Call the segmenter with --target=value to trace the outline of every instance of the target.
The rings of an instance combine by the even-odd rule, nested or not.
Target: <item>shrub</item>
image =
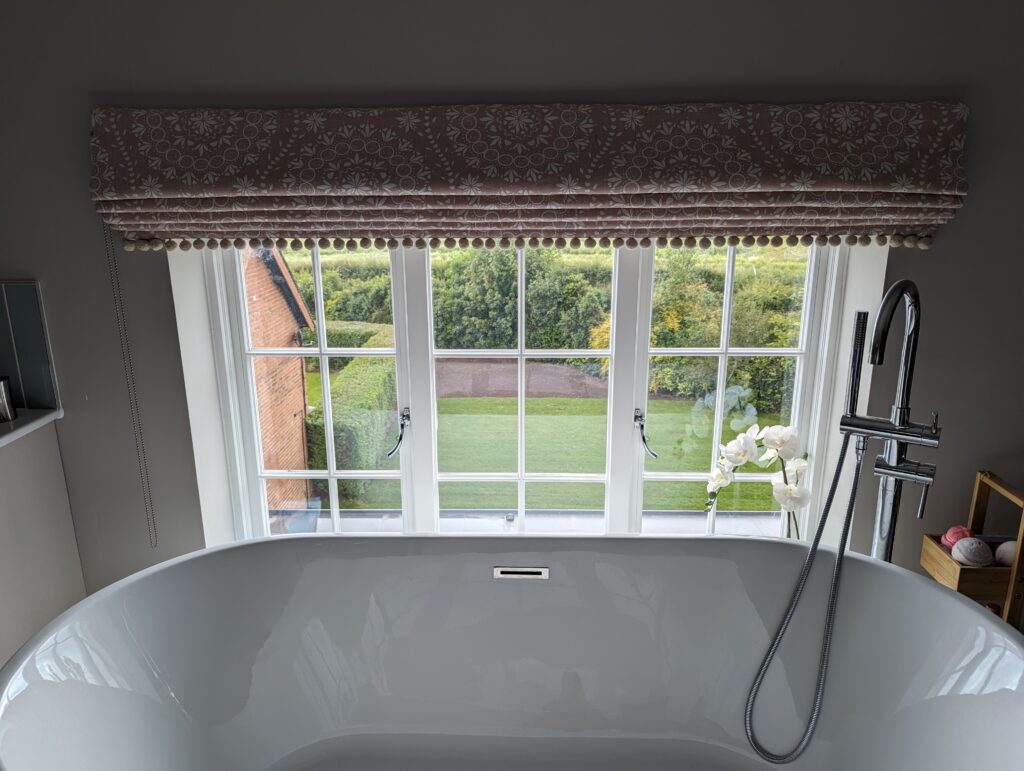
[[[584,274],[549,268],[531,275],[527,292],[527,310],[528,314],[526,346],[532,348],[586,348],[590,339],[592,329],[603,322],[606,316],[602,292],[587,281]]]
[[[371,358],[355,357],[332,378],[331,385],[335,451],[339,469],[370,469],[379,467],[386,455],[395,418],[397,400],[394,361],[389,358]],[[307,446],[311,468],[327,468],[327,460],[323,410],[316,410],[306,416]],[[362,480],[340,480],[339,492],[343,499],[359,497],[366,492],[366,482]],[[390,345],[391,330],[382,330],[366,341],[365,347],[385,347]]]
[[[333,348],[344,348],[377,347],[377,342],[370,346],[370,340],[381,333],[385,333],[384,342],[379,345],[383,347],[393,345],[393,329],[390,324],[369,323],[358,321],[329,321],[326,326],[326,336],[327,346]],[[316,334],[310,328],[303,328],[302,333],[302,341],[304,346],[316,346]],[[390,330],[391,336],[386,335]]]
[[[323,281],[325,315],[328,320],[347,321],[361,321],[373,323],[391,323],[390,263],[386,253],[351,255],[321,250],[321,273]],[[298,288],[308,308],[312,310],[315,306],[312,267],[311,261],[297,256],[289,256],[289,265]]]
[[[517,293],[518,271],[516,252],[509,250],[465,250],[445,251],[443,258],[434,260],[432,267],[435,344],[440,348],[511,348],[516,346]]]

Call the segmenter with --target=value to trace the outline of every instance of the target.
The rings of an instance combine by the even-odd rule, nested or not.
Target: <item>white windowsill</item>
[[[22,437],[54,421],[63,417],[63,409],[23,409],[18,411],[18,417],[14,421],[0,423],[0,447],[10,444]]]

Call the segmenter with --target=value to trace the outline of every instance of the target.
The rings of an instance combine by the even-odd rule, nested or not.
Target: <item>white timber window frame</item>
[[[602,482],[605,486],[604,532],[610,536],[641,533],[643,480],[705,481],[707,472],[645,472],[643,453],[633,419],[634,409],[646,413],[648,366],[650,355],[718,356],[719,360],[714,449],[720,444],[725,361],[735,355],[795,356],[797,360],[792,419],[806,438],[811,464],[812,503],[800,514],[800,529],[805,538],[815,521],[837,447],[833,434],[841,406],[847,360],[841,358],[853,310],[874,310],[882,289],[887,251],[884,247],[810,247],[799,345],[794,348],[749,349],[729,347],[729,308],[735,249],[729,249],[721,343],[717,348],[650,349],[651,306],[656,246],[614,249],[611,338],[608,351],[588,350],[577,353],[610,359],[606,465],[604,474],[526,474],[523,465],[523,360],[564,356],[573,351],[524,349],[524,254],[519,255],[519,351],[520,371],[519,470],[514,474],[438,474],[430,250],[401,246],[390,251],[395,350],[330,349],[326,346],[323,299],[318,250],[313,249],[318,347],[282,350],[254,349],[249,345],[240,249],[169,252],[200,491],[208,544],[268,535],[265,480],[273,478],[330,479],[331,520],[338,529],[337,478],[399,479],[402,493],[402,534],[439,533],[438,481],[518,481],[520,513],[524,510],[525,481]],[[399,409],[408,407],[413,418],[400,453],[400,471],[340,471],[334,468],[333,431],[327,429],[329,468],[325,471],[269,471],[262,468],[252,360],[253,355],[319,356],[324,372],[328,356],[378,355],[395,356]],[[198,441],[196,426],[220,428],[221,442]],[[329,378],[323,378],[325,426],[330,427]],[[764,479],[766,474],[737,474],[737,480]],[[870,385],[870,368],[865,368],[862,400]],[[464,355],[483,358],[490,352],[473,350]],[[708,532],[714,532],[714,510],[708,518]],[[197,332],[205,326],[211,334],[205,339]],[[512,357],[502,349],[493,356]]]

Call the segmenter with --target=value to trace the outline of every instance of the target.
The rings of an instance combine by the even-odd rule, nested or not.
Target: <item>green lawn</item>
[[[603,473],[606,460],[606,402],[602,399],[564,398],[531,398],[526,400],[526,468],[528,472]],[[440,472],[515,472],[517,465],[517,432],[516,399],[511,397],[457,397],[438,400],[438,464]],[[687,400],[652,398],[649,403],[648,434],[651,444],[660,454],[659,460],[646,460],[647,471],[706,471],[711,457],[711,432],[706,413]],[[442,509],[516,509],[516,483],[482,483],[442,482],[439,493]],[[530,483],[527,488],[527,508],[603,509],[604,491],[602,484],[573,483]],[[707,496],[703,482],[647,482],[644,491],[645,510],[702,510]],[[759,482],[736,483],[722,491],[719,501],[720,510],[775,510],[769,483]],[[348,508],[386,508],[399,506],[398,484],[374,481],[358,499],[342,502]],[[321,407],[320,373],[307,373],[307,398],[312,407]],[[777,418],[766,416],[766,425]]]

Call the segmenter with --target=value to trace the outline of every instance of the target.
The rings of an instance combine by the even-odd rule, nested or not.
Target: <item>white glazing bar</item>
[[[261,479],[328,479],[334,476],[330,472],[323,470],[265,470],[260,473]]]
[[[606,475],[581,472],[576,473],[570,472],[556,473],[532,472],[528,472],[524,474],[525,481],[540,482],[573,482],[596,483],[607,484],[607,479]]]
[[[519,354],[519,349],[437,349],[434,353],[435,358],[516,358]]]
[[[334,356],[356,357],[361,356],[395,356],[395,348],[371,348],[341,349],[329,348],[322,351],[319,348],[304,346],[302,347],[280,348],[257,348],[246,351],[247,355],[254,357],[291,356],[298,356],[305,355],[314,357],[320,355],[321,352],[327,355]]]
[[[438,482],[517,482],[521,476],[516,472],[438,472]]]
[[[329,364],[329,358],[324,351],[326,347],[326,327],[319,247],[315,245],[311,251],[315,307],[315,318],[322,396],[322,408],[324,416],[325,443],[328,472],[334,472],[336,468],[335,442],[333,416],[333,406],[331,400],[331,384]],[[332,529],[336,534],[340,529],[340,518],[337,485],[333,480],[328,484],[331,513]]]
[[[327,472],[322,470],[266,470],[259,476],[264,479],[314,479],[318,480],[329,479],[401,479],[401,472],[396,470],[360,470]]]
[[[714,467],[719,453],[719,447],[722,442],[722,425],[724,417],[724,409],[727,374],[728,350],[730,333],[734,270],[735,266],[735,247],[729,247],[724,285],[721,345],[723,352],[719,357],[716,384],[716,394],[712,444],[709,471]],[[713,535],[717,508],[717,503],[708,511],[707,532]]]
[[[314,357],[319,355],[319,348],[316,346],[297,346],[293,347],[261,347],[257,348],[251,347],[247,348],[245,352],[248,356],[255,357],[287,356],[306,355]]]
[[[788,355],[792,356],[799,355],[804,351],[800,348],[767,348],[723,347],[721,348],[651,348],[648,353],[652,356],[666,356],[711,357],[728,353],[733,356],[777,356]]]
[[[564,482],[607,483],[607,476],[602,474],[579,472],[580,473],[566,472],[562,473],[528,472],[521,475],[515,472],[440,472],[438,476],[438,482],[515,482],[521,479],[533,482]]]
[[[694,481],[707,482],[708,476],[707,472],[651,472],[649,471],[644,474],[644,479],[650,481]],[[754,472],[735,472],[735,481],[767,480],[771,478],[772,473]]]
[[[395,348],[367,348],[345,349],[326,348],[323,353],[332,356],[357,357],[372,357],[376,356],[385,357],[393,357],[395,354]]]
[[[525,249],[517,249],[517,391],[517,432],[518,436],[517,453],[517,532],[524,533],[526,526],[526,514],[525,497],[526,493],[525,464],[526,453],[525,390],[526,379],[525,374],[526,362],[525,358],[526,316],[526,256]]]
[[[438,349],[435,353],[436,358],[513,358],[522,355],[528,358],[575,358],[604,358],[610,355],[610,351],[606,349],[527,349]],[[359,353],[345,355],[359,355],[364,351],[372,349],[356,349]]]
[[[395,284],[394,300],[396,349],[404,371],[400,407],[409,406],[411,419],[401,451],[401,464],[403,472],[403,526],[406,533],[435,533],[439,531],[438,512],[436,437],[436,407],[433,356],[433,327],[431,295],[430,257],[427,248],[400,247],[392,259],[400,274],[401,287]]]
[[[602,349],[524,349],[523,354],[528,358],[603,358],[610,355],[610,350]]]

